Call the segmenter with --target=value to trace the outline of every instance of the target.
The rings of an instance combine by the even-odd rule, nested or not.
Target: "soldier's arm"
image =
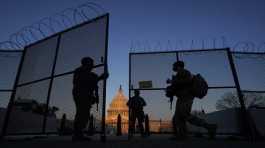
[[[75,85],[78,79],[78,77],[77,70],[74,71],[73,80],[73,84]]]
[[[142,98],[141,98],[143,106],[146,106],[147,105],[144,99]]]
[[[99,99],[98,88],[98,84],[95,89],[95,90],[96,103],[99,103]]]
[[[107,79],[109,77],[109,73],[107,72],[102,74],[98,77],[98,81]]]

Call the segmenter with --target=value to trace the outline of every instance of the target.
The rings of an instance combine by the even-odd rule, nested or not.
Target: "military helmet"
[[[94,61],[91,57],[86,57],[82,58],[81,62],[83,66],[84,65],[93,65]]]
[[[180,67],[184,68],[185,65],[183,61],[178,61],[174,63],[173,66],[176,67]]]

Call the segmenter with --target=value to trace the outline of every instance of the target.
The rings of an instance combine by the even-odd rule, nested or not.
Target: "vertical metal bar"
[[[48,115],[49,109],[49,105],[51,94],[52,89],[53,85],[54,78],[56,65],[57,61],[58,53],[59,52],[61,37],[61,33],[57,38],[57,42],[55,51],[55,55],[54,57],[52,70],[51,77],[49,85],[47,97],[46,104],[46,108],[43,121],[42,129],[42,133],[45,134],[46,130],[47,117]]]
[[[129,53],[129,83],[128,87],[129,93],[128,91],[129,95],[128,93],[129,97],[129,102],[131,98],[131,84],[132,86],[131,81],[131,59],[132,53]],[[131,132],[130,127],[130,109],[129,107],[128,118],[128,140],[130,140],[130,134],[133,134],[129,132]]]
[[[214,37],[213,42],[213,48],[216,49],[216,39]]]
[[[176,60],[179,61],[179,52],[177,50],[176,55]]]
[[[229,48],[228,47],[227,52],[228,57],[231,70],[233,75],[234,83],[235,83],[238,95],[240,104],[242,109],[246,110],[245,104],[243,98],[243,96],[240,85],[237,73],[233,59],[232,55]]]
[[[106,113],[105,114],[106,110],[106,91],[107,81],[108,80],[104,79],[103,90],[103,96],[102,113],[102,124],[101,129],[102,127],[101,136],[101,141],[104,142],[106,141],[106,136],[105,121],[106,117],[105,119]],[[108,48],[109,32],[109,13],[105,16],[107,17],[106,20],[107,18],[106,26],[107,24],[105,32],[106,33],[105,40],[105,49],[104,66],[104,73],[108,72]]]
[[[11,113],[15,98],[16,94],[17,86],[19,82],[19,79],[21,74],[22,68],[24,61],[27,49],[28,48],[25,48],[22,53],[22,55],[18,69],[17,73],[13,87],[13,89],[8,106],[5,116],[3,125],[2,130],[0,137],[0,139],[6,135],[7,128]]]
[[[251,119],[248,113],[247,112],[247,111],[244,100],[243,101],[243,96],[240,85],[236,69],[233,58],[232,54],[229,48],[227,48],[227,53],[228,57],[231,70],[233,75],[234,83],[235,83],[238,96],[240,105],[241,106],[241,110],[242,116],[245,121],[241,122],[246,124],[247,131],[246,131],[249,137],[247,137],[251,140],[253,140],[253,138],[254,134],[255,134],[251,125],[251,121],[250,121]]]

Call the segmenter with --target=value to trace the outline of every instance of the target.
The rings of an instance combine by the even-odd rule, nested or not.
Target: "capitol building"
[[[117,118],[120,113],[121,119],[121,123],[122,133],[128,133],[128,129],[129,109],[127,105],[126,104],[128,100],[126,96],[124,94],[121,85],[118,91],[112,100],[112,101],[109,105],[107,111],[106,126],[107,124],[107,132],[113,133],[116,132],[117,122]]]
[[[128,133],[129,109],[127,105],[126,106],[128,99],[124,94],[121,85],[116,94],[113,98],[107,109],[106,124],[107,129],[107,133],[111,134],[116,133],[117,129],[117,120],[119,113],[121,117],[121,127],[122,133]],[[159,120],[149,119],[149,123],[150,131],[153,132],[164,132],[171,131],[172,129],[171,125],[171,121],[163,121]]]

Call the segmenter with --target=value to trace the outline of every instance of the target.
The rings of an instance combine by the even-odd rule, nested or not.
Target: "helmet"
[[[179,67],[184,68],[185,65],[183,61],[178,61],[174,63],[173,66],[175,67]]]
[[[81,61],[82,65],[92,65],[93,67],[94,61],[92,58],[88,57],[84,57],[84,59],[83,57]]]

